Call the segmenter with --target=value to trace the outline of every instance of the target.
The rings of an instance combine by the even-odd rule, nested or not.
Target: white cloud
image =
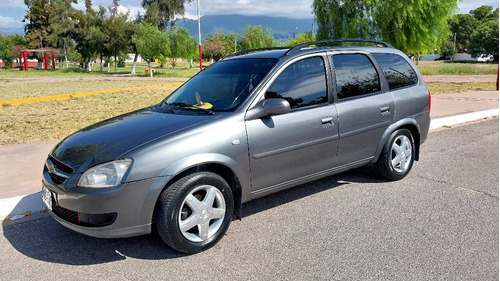
[[[5,8],[23,9],[27,9],[26,5],[24,4],[24,0],[2,0],[2,7]]]
[[[141,7],[143,6],[132,6],[126,5],[128,6],[120,6],[119,8],[119,12],[124,13],[129,13],[129,19],[131,20],[135,20],[138,14],[144,15],[145,14],[145,10]]]
[[[466,14],[475,9],[479,7],[484,5],[491,6],[495,9],[499,7],[499,1],[497,0],[483,0],[479,1],[473,0],[464,0],[458,2],[459,11],[458,13],[462,14]]]
[[[201,15],[241,14],[242,15],[261,15],[277,17],[285,17],[301,19],[313,18],[311,5],[313,1],[311,0],[298,0],[294,1],[284,0],[277,0],[273,1],[263,0],[215,0],[210,1],[204,0],[200,0],[200,11]],[[186,17],[191,18],[197,18],[196,0],[190,3],[185,5],[186,13]]]
[[[19,27],[24,25],[23,21],[22,23],[23,18],[5,17],[4,17],[0,15],[0,27]]]

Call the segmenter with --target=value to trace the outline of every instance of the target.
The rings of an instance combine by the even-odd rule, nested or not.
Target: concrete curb
[[[431,120],[430,130],[439,128],[444,127],[451,127],[451,126],[464,123],[478,120],[489,117],[499,116],[500,108],[488,110],[482,111],[469,113],[452,116],[434,119],[435,120]]]
[[[17,220],[29,215],[39,213],[46,212],[46,206],[42,203],[41,192],[37,192],[32,194],[3,199],[0,199],[0,220],[5,221],[12,221]],[[490,117],[499,116],[499,108],[482,111],[435,119],[431,121],[430,128],[431,130],[444,127],[449,128],[453,126]]]
[[[29,195],[13,197],[12,198],[0,199],[0,220],[5,221],[10,221],[17,220],[29,215],[37,213],[44,212],[47,210],[45,206],[42,201],[41,192],[37,192]]]

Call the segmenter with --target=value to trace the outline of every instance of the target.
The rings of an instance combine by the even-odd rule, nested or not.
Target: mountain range
[[[293,19],[282,17],[258,16],[228,15],[207,15],[200,18],[202,38],[205,38],[207,35],[217,31],[219,32],[228,33],[233,32],[239,35],[243,34],[244,28],[248,25],[254,26],[259,25],[270,29],[272,35],[280,42],[285,42],[292,38],[296,34],[310,32],[313,30],[314,19]],[[189,30],[192,37],[197,38],[198,32],[198,24],[197,20],[181,19],[176,21],[176,26],[185,28]]]
[[[241,36],[243,34],[244,28],[248,25],[254,26],[259,25],[270,29],[271,33],[278,41],[285,42],[292,38],[296,34],[310,32],[313,30],[314,19],[293,19],[282,17],[258,16],[228,15],[209,15],[201,17],[201,26],[202,38],[217,31],[219,32],[228,33],[233,32]],[[197,20],[185,19],[176,20],[176,26],[185,28],[189,30],[192,37],[197,39],[198,35],[198,24]],[[13,28],[3,27],[0,31],[3,34],[24,34],[24,27]]]

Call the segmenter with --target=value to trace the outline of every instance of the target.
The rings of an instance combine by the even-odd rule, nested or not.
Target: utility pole
[[[199,57],[200,67],[200,71],[203,70],[202,63],[202,50],[201,35],[201,31],[200,14],[200,7],[199,0],[197,0],[197,5],[198,23],[198,31],[199,51]]]
[[[456,47],[456,33],[454,33],[454,39],[453,46],[452,60],[454,60],[453,58],[454,58]]]

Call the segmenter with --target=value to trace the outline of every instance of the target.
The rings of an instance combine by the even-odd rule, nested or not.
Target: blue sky
[[[271,1],[267,0],[200,0],[201,15],[230,14],[278,16],[293,18],[312,18],[311,9],[312,0],[275,0]],[[23,0],[0,0],[0,32],[14,28],[21,29],[23,26],[22,20],[26,11],[26,7]],[[461,0],[458,5],[461,13],[467,13],[471,10],[483,5],[489,5],[495,8],[499,7],[499,0]],[[131,15],[135,15],[139,12],[144,13],[141,4],[142,0],[121,0],[120,3],[123,10],[129,10]],[[191,18],[196,18],[196,0],[186,5],[186,17]],[[112,0],[93,0],[93,4],[96,8],[100,5],[107,7],[112,3]],[[78,0],[79,4],[74,6],[80,9],[84,10],[84,0]]]

